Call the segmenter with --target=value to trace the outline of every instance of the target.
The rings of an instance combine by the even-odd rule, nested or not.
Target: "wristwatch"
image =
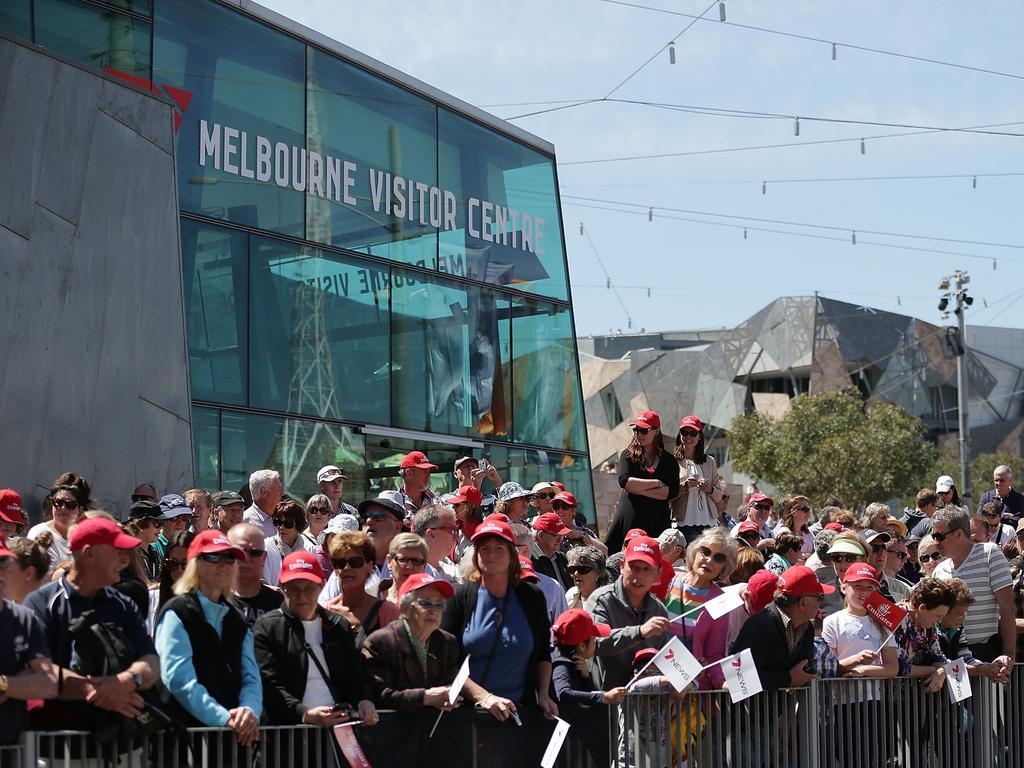
[[[9,686],[9,681],[7,675],[0,675],[0,696],[4,695],[7,693]]]
[[[132,673],[132,678],[134,683],[137,690],[141,689],[143,684],[144,680],[143,676],[141,672],[136,671]]]

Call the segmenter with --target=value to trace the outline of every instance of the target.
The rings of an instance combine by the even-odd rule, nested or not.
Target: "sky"
[[[938,280],[960,268],[970,274],[968,324],[1024,327],[1024,233],[1020,232],[1024,153],[1024,72],[1018,31],[1024,27],[1024,4],[982,0],[978,3],[725,0],[726,24],[711,0],[556,0],[339,3],[335,0],[262,0],[262,4],[549,141],[555,145],[577,334],[734,327],[777,297],[814,294],[940,322]],[[950,63],[958,67],[870,52],[865,47]],[[754,30],[750,26],[815,38],[809,40]],[[554,107],[594,99],[591,103],[525,116]],[[720,151],[780,144],[796,146]],[[674,40],[675,64],[666,47]]]

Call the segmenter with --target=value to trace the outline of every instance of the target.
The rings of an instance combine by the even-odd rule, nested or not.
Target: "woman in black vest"
[[[237,562],[245,557],[243,551],[231,544],[220,530],[208,530],[198,534],[189,547],[185,572],[173,588],[177,596],[168,602],[158,616],[155,642],[161,661],[161,678],[177,703],[182,707],[190,726],[225,727],[235,730],[239,745],[245,746],[258,740],[258,721],[262,706],[261,678],[254,654],[253,637],[242,617],[226,600],[236,576]]]

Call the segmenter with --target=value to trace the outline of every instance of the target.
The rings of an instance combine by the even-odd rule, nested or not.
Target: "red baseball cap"
[[[202,554],[213,554],[230,551],[234,552],[237,559],[242,560],[247,559],[244,551],[230,542],[224,533],[215,529],[209,529],[198,534],[189,546],[187,553],[187,560],[190,561]]]
[[[804,565],[795,565],[785,570],[778,579],[778,588],[789,596],[798,597],[813,594],[831,594],[835,592],[835,587],[828,585],[821,584],[812,570]]]
[[[608,637],[611,632],[610,626],[604,624],[596,623],[585,610],[577,608],[565,611],[557,617],[551,628],[555,641],[559,644],[565,646],[576,646],[592,638],[602,637]]]
[[[551,502],[560,501],[574,507],[578,506],[577,500],[573,493],[563,490],[554,496]]]
[[[749,520],[745,520],[740,525],[737,532],[740,534],[750,532],[756,533],[760,536],[762,529],[755,521]]]
[[[872,566],[865,563],[853,563],[848,567],[841,580],[846,583],[850,583],[860,581],[869,581],[875,584],[875,586],[880,586],[880,583],[877,572]]]
[[[445,599],[449,599],[453,597],[454,593],[454,588],[449,582],[426,573],[418,573],[410,576],[405,580],[399,590],[398,594],[399,600],[406,594],[411,591],[427,587],[435,587],[440,591]]]
[[[515,545],[515,540],[508,520],[504,515],[494,514],[488,516],[478,525],[470,540],[475,544],[478,539],[484,536],[491,535],[497,536]]]
[[[279,577],[279,583],[284,584],[296,580],[306,580],[322,585],[325,580],[323,570],[317,557],[303,550],[298,550],[290,553],[283,559]]]
[[[560,491],[564,491],[565,490],[565,486],[562,482],[558,481],[549,481],[549,484],[554,486],[560,490]]]
[[[646,410],[639,413],[631,425],[642,427],[640,428],[656,428],[660,429],[661,424],[660,417],[655,411]]]
[[[0,491],[0,518],[8,522],[19,524],[23,524],[27,522],[22,509],[22,501],[20,495],[15,491],[11,489],[4,489]]]
[[[763,569],[753,573],[748,582],[746,588],[751,605],[755,612],[759,612],[772,602],[776,590],[779,584],[779,577],[770,571]]]
[[[474,506],[479,506],[482,504],[483,496],[480,490],[473,486],[460,486],[454,494],[447,499],[447,503],[451,504],[467,502]]]
[[[658,541],[647,536],[637,536],[630,541],[626,548],[624,559],[626,563],[637,561],[646,563],[655,569],[660,568],[661,564],[661,558],[660,549]]]
[[[539,582],[539,578],[530,558],[521,556],[518,558],[520,566],[520,580],[531,579]]]
[[[542,531],[555,535],[564,535],[570,533],[570,529],[564,526],[559,515],[553,512],[549,512],[537,516],[533,521],[532,526],[535,530]]]
[[[703,423],[696,415],[689,415],[680,420],[679,427],[680,431],[685,428],[691,428],[699,432],[703,432]]]
[[[140,539],[125,533],[113,520],[103,517],[92,517],[84,520],[73,527],[70,536],[70,550],[75,553],[87,546],[102,545],[110,545],[118,549],[126,550],[135,548],[142,543]]]
[[[644,648],[637,651],[633,658],[632,664],[634,669],[639,667],[651,661],[658,654],[658,649],[652,648]]]
[[[647,533],[644,529],[634,528],[629,530],[626,534],[624,538],[624,544],[626,544],[632,539],[639,536],[647,536]]]
[[[755,492],[749,497],[748,502],[749,506],[763,502],[766,502],[770,505],[774,506],[774,500],[770,497],[760,492]]]
[[[827,530],[839,532],[843,531],[843,526],[839,523],[835,522],[831,522],[824,526],[823,530]]]
[[[438,466],[429,462],[425,454],[420,451],[412,451],[403,458],[400,464],[400,468],[414,468],[433,470],[437,470]]]

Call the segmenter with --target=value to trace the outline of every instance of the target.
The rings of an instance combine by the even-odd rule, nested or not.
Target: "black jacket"
[[[305,645],[305,636],[302,623],[283,606],[259,617],[253,628],[255,656],[262,675],[265,713],[272,725],[300,724],[308,708],[302,704],[310,661]],[[360,653],[355,644],[355,634],[345,619],[318,606],[317,613],[321,621],[323,640],[322,647],[329,677],[328,686],[340,704],[356,705],[359,701],[371,698]]]
[[[532,652],[524,671],[524,694],[526,701],[533,703],[534,699],[527,694],[537,691],[537,667],[538,663],[551,661],[551,647],[550,622],[545,598],[539,588],[529,582],[521,581],[513,588],[529,623],[534,639]],[[474,613],[478,598],[480,583],[468,581],[456,586],[454,597],[449,601],[444,616],[442,628],[454,636],[459,643],[460,657],[465,656],[462,646],[463,633]],[[483,681],[477,680],[473,681],[483,685]]]
[[[748,619],[741,628],[731,652],[737,653],[749,647],[764,690],[774,690],[791,686],[790,671],[801,660],[811,663],[813,656],[814,628],[809,624],[793,651],[789,652],[781,613],[773,603]]]
[[[568,565],[566,555],[560,551],[556,551],[552,558],[542,555],[532,558],[532,562],[536,571],[556,580],[562,585],[563,589],[569,589],[574,583],[568,573]]]

